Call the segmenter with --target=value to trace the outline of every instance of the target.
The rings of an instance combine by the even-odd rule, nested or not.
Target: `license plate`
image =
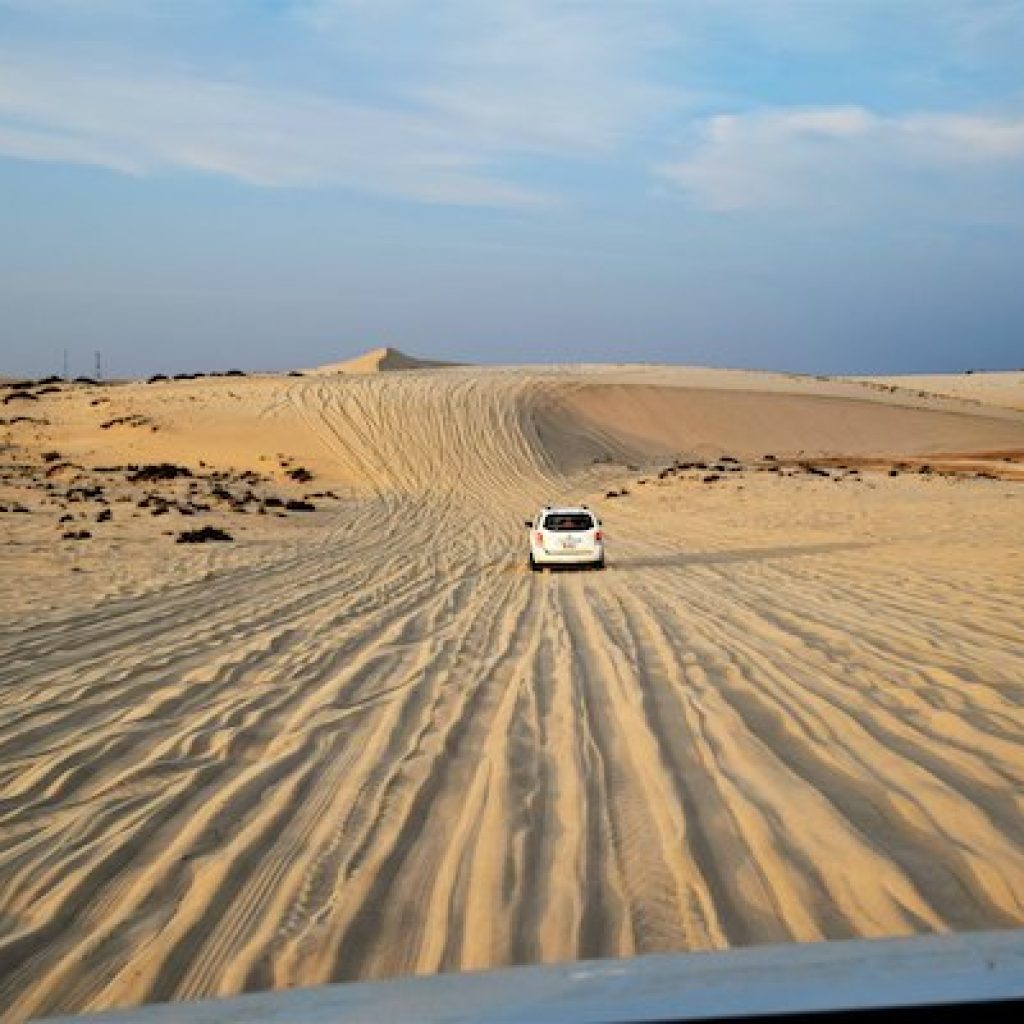
[[[579,543],[578,539],[572,538],[565,538],[562,543],[563,549],[574,549],[578,547]]]

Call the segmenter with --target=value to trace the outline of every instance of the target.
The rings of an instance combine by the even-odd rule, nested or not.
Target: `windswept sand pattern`
[[[965,525],[975,493],[940,480],[914,513],[887,512],[889,478],[855,496],[832,482],[758,478],[730,497],[666,488],[605,504],[611,566],[605,573],[527,573],[521,520],[546,498],[593,496],[627,470],[594,459],[627,457],[638,435],[570,414],[587,388],[551,373],[455,370],[338,379],[326,376],[283,381],[260,393],[265,423],[297,421],[310,451],[352,490],[310,543],[270,552],[208,578],[84,607],[14,617],[0,626],[0,999],[7,1019],[349,979],[757,943],[1019,926],[1024,920],[1023,572],[1016,556],[1024,540],[1023,494],[1007,483],[978,515],[987,548]],[[1024,427],[1009,415],[978,430],[1013,439]]]

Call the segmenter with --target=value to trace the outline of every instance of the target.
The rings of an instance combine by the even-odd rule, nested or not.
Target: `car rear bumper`
[[[532,548],[532,556],[535,563],[541,565],[551,565],[594,564],[602,561],[604,556],[603,548],[567,551],[548,551],[541,549]]]

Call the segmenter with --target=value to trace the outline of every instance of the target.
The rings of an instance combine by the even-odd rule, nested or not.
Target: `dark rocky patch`
[[[258,502],[257,496],[250,490],[244,494],[239,496],[232,496],[230,500],[230,506],[233,511],[240,513],[247,513],[247,504]]]
[[[181,531],[177,538],[177,543],[192,543],[223,542],[233,541],[233,537],[224,530],[210,526],[205,526],[196,530]]]
[[[286,475],[297,482],[304,483],[308,482],[314,479],[314,474],[304,467],[297,467],[287,471]]]
[[[108,507],[100,511],[96,517],[96,521],[101,523],[110,521],[112,518],[112,512]]]
[[[15,401],[38,401],[36,395],[32,393],[18,390],[11,393],[5,396],[3,401],[5,405]]]
[[[157,382],[166,381],[170,378],[165,374],[159,373],[151,376],[147,379],[147,383],[153,383]]]
[[[144,481],[172,480],[181,477],[192,477],[192,472],[186,467],[169,463],[145,464],[127,477],[131,482]]]
[[[151,422],[145,417],[138,414],[132,414],[113,418],[100,424],[100,429],[109,429],[113,427],[123,425],[137,427],[148,425]]]
[[[72,502],[76,502],[100,499],[103,495],[103,487],[99,485],[89,486],[80,485],[68,489],[65,496],[68,501]]]
[[[74,378],[74,382],[80,384],[88,386],[100,386],[100,382],[87,376],[79,376]]]
[[[93,535],[87,530],[76,530],[67,531],[62,535],[62,539],[78,541],[90,539]]]
[[[44,462],[49,463],[55,462],[61,458],[61,454],[57,451],[42,452],[41,457]]]
[[[712,473],[712,474],[705,475],[702,479],[702,482],[707,483],[712,483],[722,479],[721,475]]]
[[[285,504],[285,509],[289,511],[315,511],[316,506],[312,503],[301,499],[289,499]]]

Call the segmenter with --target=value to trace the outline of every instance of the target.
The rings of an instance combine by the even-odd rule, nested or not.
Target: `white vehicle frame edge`
[[[524,522],[529,531],[529,568],[535,572],[553,566],[574,566],[601,569],[605,568],[605,547],[601,520],[587,505],[572,506],[544,506],[533,519]]]
[[[279,1024],[372,1021],[415,1022],[419,1024],[613,1024],[662,1021],[755,1021],[773,1024],[794,1020],[878,1024],[883,1020],[913,1024],[936,1020],[974,1024],[983,1020],[1021,1020],[1020,1003],[1024,998],[1024,929],[1006,931],[798,943],[679,954],[650,954],[645,956],[336,984],[313,988],[265,992],[226,999],[146,1005],[102,1015],[60,1018],[66,1024]]]

